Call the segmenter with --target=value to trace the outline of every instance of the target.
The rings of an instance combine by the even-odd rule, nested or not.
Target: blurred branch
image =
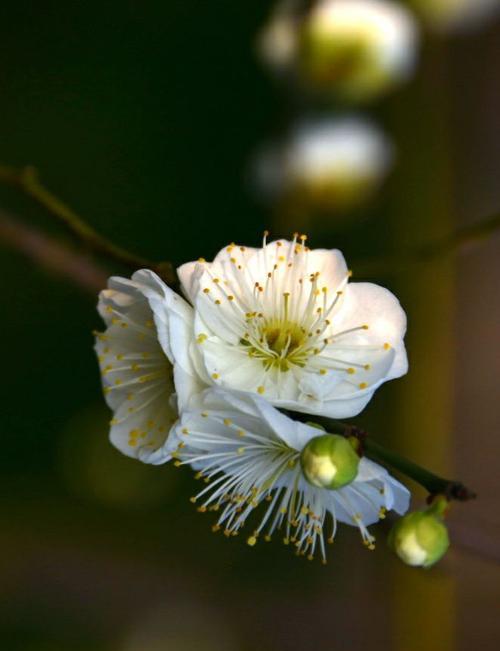
[[[450,236],[415,248],[408,248],[399,254],[386,257],[379,257],[371,259],[363,259],[353,263],[357,275],[367,276],[376,275],[391,274],[410,269],[414,266],[435,260],[442,257],[456,254],[479,242],[486,240],[500,229],[500,215],[496,215],[490,218],[457,231]]]
[[[64,277],[83,289],[94,294],[106,285],[108,274],[106,270],[101,268],[82,254],[41,233],[34,229],[24,225],[17,220],[0,210],[0,241],[21,253],[42,267]]]
[[[169,285],[177,282],[175,273],[170,262],[156,263],[133,253],[117,245],[98,233],[62,201],[43,186],[34,167],[29,166],[19,169],[7,166],[0,165],[0,181],[18,188],[33,199],[61,222],[71,233],[91,250],[96,253],[133,269],[146,268],[156,271]]]

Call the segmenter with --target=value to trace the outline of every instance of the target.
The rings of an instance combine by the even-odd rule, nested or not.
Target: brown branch
[[[460,229],[448,237],[413,248],[409,248],[398,254],[393,254],[387,257],[379,257],[371,259],[363,259],[353,263],[356,274],[365,277],[388,274],[392,274],[411,269],[416,265],[423,264],[447,256],[459,253],[474,245],[487,239],[500,229],[500,215],[496,215],[476,224]]]
[[[82,254],[36,230],[21,223],[16,219],[0,210],[0,241],[9,247],[19,252],[35,263],[49,271],[63,277],[82,289],[93,294],[105,287],[109,273]]]
[[[159,274],[168,284],[175,285],[177,281],[176,275],[171,264],[167,262],[156,263],[120,247],[98,233],[62,201],[43,186],[35,169],[31,165],[18,169],[7,166],[0,166],[0,181],[18,188],[33,199],[55,217],[79,240],[91,250],[96,253],[126,266],[133,270],[141,268],[149,268]]]

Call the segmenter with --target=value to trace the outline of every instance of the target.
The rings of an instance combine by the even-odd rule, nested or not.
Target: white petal
[[[177,416],[176,398],[182,408],[203,388],[190,353],[193,335],[193,310],[184,300],[167,287],[157,275],[147,269],[135,273],[130,279],[116,277],[110,278],[108,289],[102,291],[99,300],[99,310],[109,328],[103,333],[97,335],[96,346],[106,400],[114,413],[110,435],[112,441],[123,453],[150,463],[161,463],[168,460],[170,448],[167,439],[171,427]],[[177,385],[177,398],[174,392],[174,378]]]

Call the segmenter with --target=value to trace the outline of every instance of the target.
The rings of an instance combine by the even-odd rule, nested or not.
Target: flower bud
[[[372,198],[383,182],[391,169],[395,154],[393,145],[381,131],[369,121],[355,116],[348,116],[334,119],[320,117],[297,123],[292,129],[287,139],[273,149],[264,152],[256,162],[256,179],[258,186],[271,200],[278,201],[296,216],[302,214],[315,215],[347,213],[355,209]]]
[[[326,434],[314,438],[303,448],[300,459],[302,470],[307,481],[318,488],[338,489],[352,482],[356,477],[360,459],[347,439],[339,435]]]
[[[260,57],[264,62],[277,72],[282,72],[288,70],[293,64],[296,56],[297,42],[297,26],[295,18],[289,12],[281,11],[277,11],[270,19],[263,29],[259,36],[257,44],[257,50]]]
[[[323,0],[312,9],[302,26],[298,64],[305,82],[321,90],[332,91],[350,100],[357,101],[368,99],[378,95],[411,74],[414,68],[417,48],[417,28],[413,17],[404,7],[385,0]]]
[[[433,565],[443,557],[449,546],[449,538],[447,529],[441,517],[447,504],[445,498],[439,498],[427,511],[417,511],[406,515],[396,522],[389,535],[388,542],[390,546],[403,562],[411,566],[428,568]]]

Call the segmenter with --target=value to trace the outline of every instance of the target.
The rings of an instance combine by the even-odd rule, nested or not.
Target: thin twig
[[[382,257],[363,259],[352,262],[356,275],[366,277],[393,274],[411,269],[417,265],[427,263],[437,259],[459,253],[471,246],[487,239],[500,229],[500,214],[486,219],[476,224],[462,228],[449,236],[436,241],[425,244],[419,247],[408,248],[400,253]]]
[[[86,256],[34,229],[23,224],[15,218],[0,210],[0,241],[13,249],[18,251],[40,266],[69,280],[77,286],[94,295],[101,289],[105,287],[109,273]]]
[[[148,268],[157,272],[168,284],[176,284],[176,277],[171,264],[166,262],[156,263],[120,247],[98,233],[81,218],[67,205],[43,186],[34,167],[29,166],[19,169],[7,166],[0,166],[0,181],[17,187],[33,199],[55,217],[77,238],[91,250],[96,253],[102,255],[134,270],[141,268]]]

